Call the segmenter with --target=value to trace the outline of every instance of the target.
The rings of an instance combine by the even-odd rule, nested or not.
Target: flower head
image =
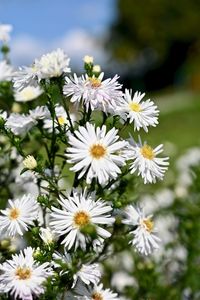
[[[68,73],[72,70],[69,67],[69,62],[70,60],[61,48],[51,52],[43,55],[42,56],[37,62],[37,66],[39,70],[39,79],[43,79],[47,78],[58,77],[62,75],[64,73]]]
[[[4,42],[8,42],[10,39],[10,33],[12,30],[12,25],[8,24],[0,24],[0,41]]]
[[[0,62],[0,81],[10,81],[12,78],[14,72],[13,71],[12,65],[11,67],[5,60],[4,60]]]
[[[134,230],[130,232],[134,237],[132,241],[131,242],[133,246],[135,246],[137,251],[143,254],[147,255],[151,253],[154,249],[158,249],[159,248],[158,243],[160,240],[155,234],[156,230],[154,226],[154,222],[152,220],[152,216],[145,216],[144,211],[140,208],[139,207],[135,208],[135,207],[130,205],[126,208],[125,213],[126,216],[122,223],[124,223],[131,226],[136,226],[138,227]]]
[[[69,143],[71,147],[67,148],[67,152],[68,162],[75,164],[71,169],[72,171],[77,172],[81,171],[78,178],[81,178],[86,172],[86,182],[90,183],[93,178],[97,178],[100,184],[104,184],[110,179],[115,179],[121,172],[120,167],[125,164],[125,159],[119,153],[126,145],[126,141],[119,141],[119,136],[117,135],[117,131],[114,127],[106,133],[106,128],[105,124],[102,128],[97,127],[96,130],[94,125],[87,123],[85,127],[81,126],[76,130],[74,136],[73,134],[69,135]]]
[[[71,96],[71,102],[76,103],[80,103],[82,99],[84,106],[85,104],[87,111],[90,107],[92,110],[96,109],[104,111],[105,113],[109,112],[113,113],[117,106],[121,100],[123,94],[121,90],[121,85],[117,81],[118,77],[117,74],[114,78],[110,78],[103,81],[104,72],[97,77],[89,77],[86,75],[78,78],[75,73],[74,77],[66,77],[66,83],[64,87],[63,91],[66,96]]]
[[[15,73],[13,78],[14,86],[15,89],[20,92],[22,90],[29,86],[36,87],[38,87],[38,78],[39,70],[37,65],[38,63],[36,59],[32,65],[28,67],[26,66],[20,67],[18,71],[16,72]]]
[[[29,194],[28,195],[24,195],[21,199],[12,200],[8,200],[9,206],[5,210],[1,210],[0,221],[0,230],[7,233],[10,236],[15,236],[16,234],[23,235],[23,232],[28,230],[29,225],[33,225],[33,221],[37,218],[39,209],[39,206],[37,202],[34,197]]]
[[[24,167],[30,170],[32,170],[36,168],[37,166],[37,162],[33,156],[29,155],[23,160],[23,163]]]
[[[148,183],[155,183],[157,179],[162,180],[164,176],[164,174],[167,169],[169,164],[168,160],[169,158],[168,157],[160,158],[156,156],[162,152],[163,152],[163,145],[159,145],[154,149],[149,145],[145,143],[143,145],[140,139],[138,144],[131,140],[131,143],[128,150],[126,152],[127,157],[132,161],[130,167],[131,173],[138,171],[138,175],[141,175],[143,179],[145,184]]]
[[[11,293],[14,297],[16,299],[28,300],[32,300],[39,296],[45,292],[44,285],[45,279],[52,275],[52,271],[48,262],[41,264],[35,261],[33,257],[34,249],[29,247],[20,252],[19,256],[16,254],[12,256],[12,259],[8,260],[0,265],[1,274],[0,275],[0,287],[1,285],[0,292],[3,293]]]
[[[126,120],[127,120],[128,118],[130,123],[134,122],[134,130],[138,130],[142,127],[147,133],[148,129],[148,126],[156,126],[158,123],[158,114],[159,112],[156,105],[154,105],[154,102],[149,99],[145,101],[141,101],[145,95],[144,92],[142,95],[140,92],[136,92],[132,98],[132,92],[126,89],[125,92],[124,97],[120,104],[118,106],[116,111],[117,114],[121,115],[122,118]]]
[[[108,225],[112,224],[115,220],[109,215],[112,210],[111,206],[105,204],[102,200],[97,200],[95,203],[94,194],[87,194],[86,189],[83,193],[74,189],[73,195],[65,199],[58,200],[61,206],[61,210],[55,207],[52,207],[50,226],[53,230],[58,236],[64,236],[62,243],[70,250],[74,244],[76,249],[79,245],[84,250],[87,242],[91,242],[91,237],[84,235],[81,231],[85,226],[91,224],[95,226],[96,228],[97,235],[103,238],[107,238],[111,235],[107,230],[103,229],[99,224],[103,224]]]

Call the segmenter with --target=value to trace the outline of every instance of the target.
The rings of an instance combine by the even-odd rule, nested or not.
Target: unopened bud
[[[91,56],[86,55],[85,57],[84,55],[83,61],[87,64],[92,64],[93,62],[93,57]]]
[[[33,156],[29,155],[23,160],[23,163],[24,167],[30,170],[32,170],[36,168],[37,166],[37,162]]]

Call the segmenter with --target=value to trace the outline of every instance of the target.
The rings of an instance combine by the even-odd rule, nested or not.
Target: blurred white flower
[[[10,81],[12,79],[14,72],[13,67],[10,65],[4,60],[2,61],[0,61],[0,81]]]
[[[10,39],[10,33],[12,30],[13,29],[12,25],[8,24],[0,24],[0,41],[4,42],[8,42]]]
[[[148,131],[148,126],[152,126],[155,127],[158,123],[158,114],[159,112],[156,105],[155,106],[154,102],[149,99],[145,101],[140,101],[144,98],[145,94],[145,93],[141,94],[140,92],[136,92],[133,97],[132,95],[132,91],[127,90],[126,88],[124,96],[122,100],[118,105],[116,109],[116,114],[118,114],[125,120],[129,119],[130,123],[134,122],[134,130],[140,130],[140,128],[143,128],[147,133]]]
[[[116,74],[114,78],[110,78],[103,81],[104,72],[97,77],[89,77],[86,75],[78,78],[76,74],[74,74],[74,78],[72,77],[65,77],[66,82],[64,86],[63,91],[64,95],[71,97],[70,101],[76,104],[82,102],[86,106],[87,111],[90,107],[92,111],[96,109],[104,111],[106,113],[113,113],[121,100],[123,95],[121,88],[122,86],[118,83],[117,79],[119,78]]]
[[[29,115],[20,114],[16,113],[11,113],[7,120],[5,124],[5,126],[9,129],[16,135],[22,135],[28,132],[37,122]]]
[[[37,106],[35,109],[29,110],[29,115],[32,119],[36,121],[38,120],[42,120],[48,117],[50,117],[50,113],[47,107],[45,106]]]
[[[131,242],[139,253],[147,255],[152,253],[154,249],[158,249],[159,247],[158,243],[160,240],[155,234],[156,230],[154,227],[154,223],[152,220],[152,216],[145,216],[144,211],[140,208],[139,207],[135,208],[135,207],[130,205],[126,208],[125,213],[125,218],[122,223],[129,225],[130,226],[137,226],[135,227],[137,228],[130,232],[133,236],[133,240]]]
[[[43,92],[43,90],[38,86],[28,86],[23,89],[19,91],[18,90],[14,93],[15,101],[20,102],[26,102],[31,101],[35,99],[40,96]]]
[[[20,92],[22,90],[29,86],[38,87],[38,74],[39,70],[37,65],[37,61],[35,60],[33,64],[30,66],[29,67],[25,66],[19,68],[19,70],[14,73],[13,80],[14,85],[13,85],[16,90]]]

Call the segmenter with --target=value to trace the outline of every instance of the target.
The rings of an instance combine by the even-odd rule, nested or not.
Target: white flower
[[[166,157],[162,158],[158,158],[157,155],[163,152],[163,146],[162,144],[158,146],[154,149],[146,143],[142,144],[141,140],[139,138],[139,142],[137,145],[132,139],[131,141],[132,145],[129,146],[129,150],[125,152],[127,156],[130,160],[132,160],[130,168],[131,172],[131,174],[137,171],[138,171],[138,175],[141,175],[143,179],[145,184],[148,183],[155,183],[157,178],[162,181],[164,174],[167,169],[169,164],[168,159],[170,158]]]
[[[42,120],[48,117],[50,117],[50,113],[47,107],[45,106],[37,106],[35,109],[31,110],[29,110],[29,115],[32,119],[36,121],[38,120]]]
[[[77,172],[81,171],[78,177],[79,179],[87,172],[86,181],[87,183],[91,183],[92,178],[97,178],[100,184],[104,184],[110,179],[116,179],[121,172],[120,167],[125,164],[125,160],[123,156],[119,153],[126,145],[126,141],[118,141],[119,137],[117,134],[118,131],[114,128],[106,133],[106,128],[105,124],[102,128],[97,127],[95,130],[95,126],[89,123],[86,123],[86,128],[82,126],[72,134],[69,135],[69,143],[72,147],[67,148],[67,152],[68,162],[75,164],[70,170]]]
[[[76,299],[81,300],[119,300],[117,293],[113,293],[110,289],[103,289],[103,285],[102,284],[91,286],[87,286],[87,287],[81,283],[79,283],[75,289],[75,293],[79,296],[76,296]]]
[[[37,162],[33,156],[29,155],[23,160],[23,163],[24,167],[30,170],[32,170],[36,168],[37,166]]]
[[[110,215],[111,210],[112,212],[112,207],[105,204],[105,202],[98,200],[95,202],[93,194],[87,194],[86,190],[82,192],[74,190],[72,195],[65,199],[58,200],[62,208],[62,209],[52,207],[50,226],[53,230],[58,236],[64,236],[62,243],[70,250],[74,244],[75,249],[79,246],[84,250],[87,242],[91,242],[90,237],[83,234],[81,230],[85,226],[90,224],[95,226],[97,235],[103,238],[108,238],[111,234],[106,230],[97,224],[111,225],[115,221]]]
[[[16,254],[12,256],[12,259],[8,260],[2,264],[0,266],[1,273],[0,277],[1,293],[11,293],[12,296],[14,296],[14,299],[31,300],[35,299],[37,297],[41,294],[43,294],[45,290],[43,285],[46,279],[47,278],[52,275],[52,271],[50,267],[48,262],[44,263],[40,265],[39,263],[35,261],[33,257],[34,249],[30,247],[28,247],[22,251],[21,250],[19,255]]]
[[[0,81],[10,81],[12,79],[13,73],[13,68],[4,60],[0,62]]]
[[[74,281],[73,286],[75,286],[77,282],[78,278],[79,279],[87,285],[88,285],[91,283],[95,285],[99,282],[101,275],[100,269],[98,264],[84,265],[84,263],[81,267],[81,268],[74,276]]]
[[[26,133],[37,123],[31,116],[22,114],[15,113],[11,113],[7,120],[5,124],[5,126],[9,129],[16,135],[22,135]]]
[[[104,111],[105,113],[109,112],[113,113],[119,103],[122,99],[123,94],[121,90],[121,85],[117,81],[118,77],[117,75],[112,79],[110,78],[102,81],[104,74],[105,73],[101,73],[98,77],[89,77],[86,75],[78,78],[76,74],[74,74],[74,78],[72,77],[66,77],[66,83],[64,86],[63,91],[64,95],[68,96],[72,96],[70,101],[78,104],[82,100],[87,110],[90,108],[93,110],[96,109]]]
[[[40,96],[43,92],[43,90],[38,86],[28,86],[23,89],[19,91],[16,91],[14,95],[15,99],[15,101],[20,102],[27,102],[35,99]]]
[[[154,105],[154,102],[149,99],[145,101],[141,101],[145,95],[145,93],[141,94],[140,92],[136,92],[132,98],[132,91],[130,91],[126,89],[125,92],[124,97],[119,105],[118,105],[116,113],[120,115],[124,120],[129,119],[130,123],[134,122],[134,130],[140,130],[140,128],[143,128],[147,133],[148,131],[148,126],[153,126],[155,127],[158,123],[158,114],[159,112],[156,105]]]
[[[4,42],[8,42],[10,39],[10,33],[12,30],[12,25],[8,24],[0,24],[0,41]]]
[[[56,105],[55,109],[55,113],[56,117],[54,121],[54,125],[55,127],[67,125],[68,127],[69,123],[65,109],[62,107],[64,106]],[[43,128],[48,130],[48,132],[52,132],[53,128],[53,121],[51,117],[50,112],[46,119],[45,117]]]
[[[18,71],[16,72],[15,73],[13,79],[14,84],[14,88],[19,92],[27,87],[31,86],[34,87],[38,87],[38,77],[39,71],[38,66],[38,62],[36,59],[33,64],[34,65],[32,65],[28,67],[26,66],[20,67]]]
[[[23,235],[23,232],[28,230],[28,226],[33,224],[33,220],[37,219],[39,207],[37,202],[34,197],[29,194],[28,195],[24,195],[21,199],[12,200],[8,200],[9,206],[5,210],[1,210],[0,221],[0,230],[7,233],[9,236],[13,236],[17,234],[22,235]]]
[[[158,243],[160,240],[154,233],[157,231],[154,227],[154,223],[152,220],[152,215],[148,216],[145,216],[143,209],[139,208],[140,207],[135,208],[135,207],[131,205],[127,207],[125,211],[126,217],[123,221],[123,223],[132,226],[136,226],[138,227],[134,230],[130,232],[134,237],[132,241],[131,242],[133,246],[135,246],[136,250],[142,254],[148,255],[148,254],[152,253],[153,250],[159,248]]]
[[[69,67],[69,62],[70,60],[61,48],[51,52],[44,55],[38,60],[38,64],[37,65],[39,69],[39,78],[42,79],[55,77],[59,77],[60,76],[64,73],[68,73],[72,70]]]

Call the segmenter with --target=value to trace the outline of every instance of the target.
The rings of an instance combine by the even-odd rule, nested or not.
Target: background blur
[[[154,213],[157,217],[158,227],[163,243],[160,253],[153,258],[147,259],[139,257],[133,253],[123,252],[123,245],[119,245],[119,251],[122,255],[122,260],[112,257],[111,262],[106,262],[107,271],[105,277],[105,285],[112,281],[112,288],[120,292],[125,287],[125,299],[154,300],[160,299],[173,300],[187,300],[200,299],[200,286],[199,282],[200,270],[200,172],[199,168],[200,160],[200,27],[200,0],[178,0],[174,1],[164,0],[103,0],[99,1],[87,0],[59,0],[55,1],[43,0],[0,0],[0,22],[13,24],[12,38],[10,42],[11,54],[11,62],[16,66],[30,64],[36,57],[59,47],[63,48],[71,58],[72,71],[83,72],[83,56],[87,54],[95,57],[95,64],[100,64],[107,77],[117,73],[125,87],[146,93],[146,99],[150,97],[158,106],[160,111],[159,124],[156,128],[150,129],[148,134],[140,132],[142,136],[152,147],[164,142],[165,155],[170,155],[170,166],[163,183],[149,186],[141,185],[135,189],[140,192],[133,196],[134,186],[131,182],[129,196],[135,199],[139,197],[149,213]]]

